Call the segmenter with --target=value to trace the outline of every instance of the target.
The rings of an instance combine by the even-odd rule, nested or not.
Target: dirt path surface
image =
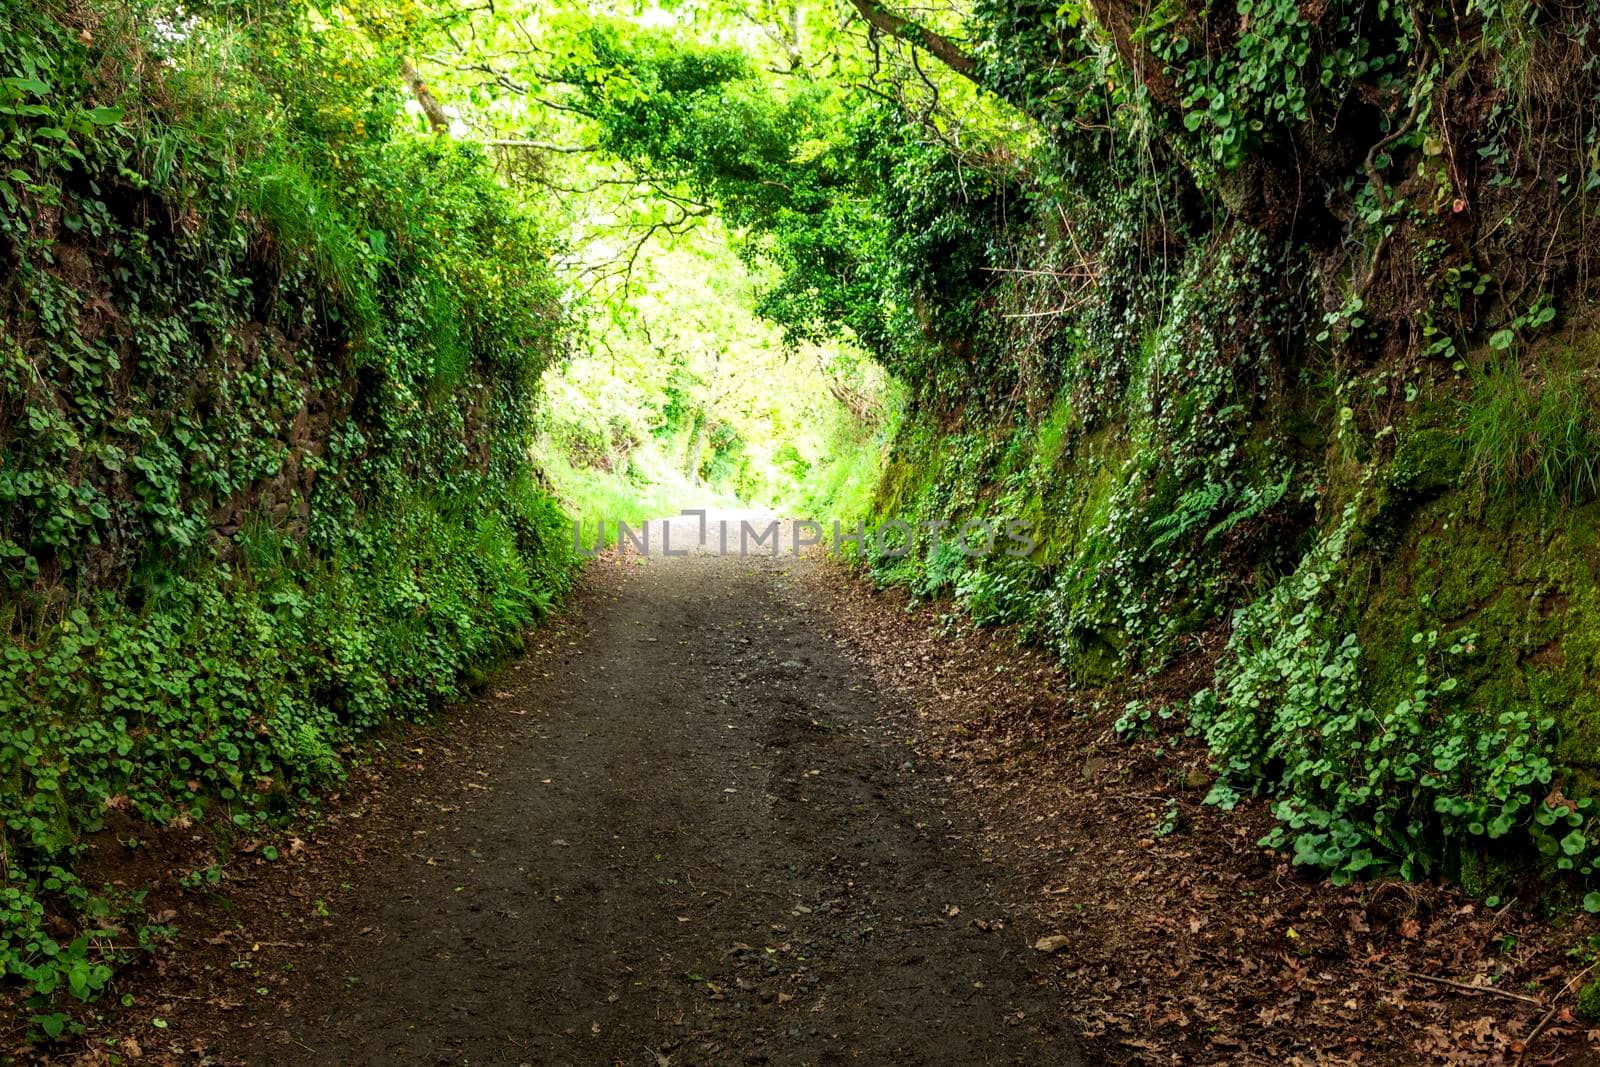
[[[1246,798],[1233,813],[1205,804],[1208,753],[1175,719],[1120,739],[1114,726],[1131,696],[1160,707],[1205,684],[1217,634],[1160,675],[1101,691],[1077,689],[1045,652],[1018,647],[1013,633],[965,628],[947,604],[909,604],[903,591],[874,589],[824,560],[655,557],[596,560],[571,603],[478,700],[363,747],[350,778],[301,835],[225,841],[204,825],[97,841],[107,882],[155,888],[142,900],[153,930],[172,930],[117,977],[118,1001],[85,1008],[79,1044],[46,1049],[49,1058],[90,1064],[385,1063],[464,1064],[999,1064],[1300,1065],[1445,1064],[1493,1067],[1599,1063],[1600,1035],[1573,1014],[1578,986],[1600,970],[1600,922],[1540,907],[1538,885],[1495,905],[1444,886],[1381,882],[1335,887],[1255,844],[1272,824],[1268,799]]]
[[[945,784],[925,774],[883,714],[869,675],[842,654],[826,617],[809,605],[789,561],[699,556],[597,562],[564,620],[471,713],[494,724],[492,757],[468,766],[452,800],[448,774],[409,800],[411,829],[386,824],[393,853],[368,862],[330,914],[315,944],[290,954],[293,969],[220,1018],[203,1051],[218,1062],[558,1064],[1078,1063],[1073,1038],[1055,1029],[1059,1006],[1019,925],[1011,924],[1005,876],[955,839],[964,828]]]

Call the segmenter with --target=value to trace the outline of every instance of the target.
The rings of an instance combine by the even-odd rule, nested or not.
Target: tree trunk
[[[696,416],[693,424],[689,443],[686,454],[684,473],[692,485],[699,485],[699,467],[704,435],[702,431],[705,420],[704,412]]]

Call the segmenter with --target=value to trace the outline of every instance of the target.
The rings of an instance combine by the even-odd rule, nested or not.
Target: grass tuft
[[[1559,360],[1545,362],[1542,379],[1531,376],[1514,356],[1495,356],[1478,372],[1466,411],[1465,428],[1471,455],[1471,469],[1485,490],[1499,495],[1525,491],[1546,502],[1575,503],[1600,494],[1600,412],[1582,369]]]

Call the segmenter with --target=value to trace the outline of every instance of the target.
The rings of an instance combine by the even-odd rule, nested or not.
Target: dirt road
[[[943,604],[912,605],[899,591],[876,592],[822,561],[659,556],[595,561],[565,611],[533,632],[527,654],[493,679],[480,699],[366,743],[317,819],[263,838],[222,837],[205,824],[95,840],[111,884],[147,886],[148,948],[118,975],[115,995],[84,1009],[80,1039],[46,1049],[48,1063],[111,1064],[745,1064],[1429,1064],[1595,1064],[1600,1034],[1572,1014],[1573,993],[1594,970],[1592,919],[1550,920],[1535,896],[1493,908],[1445,885],[1330,885],[1256,845],[1273,823],[1269,799],[1246,799],[1232,812],[1204,803],[1209,753],[1177,725],[1121,740],[1114,726],[1133,693],[1157,706],[1203,685],[1215,650],[1204,643],[1162,673],[1105,693],[1078,689],[1046,652],[1019,647],[1014,632],[962,629]],[[1051,956],[1029,947],[1042,936],[1061,947]]]
[[[843,653],[825,615],[809,604],[790,560],[699,555],[671,558],[598,560],[553,636],[496,682],[471,717],[493,723],[494,754],[463,782],[458,804],[418,794],[416,828],[352,877],[320,936],[260,998],[232,1010],[210,1054],[221,1062],[555,1064],[1072,1064],[1079,1060],[1035,953],[1009,915],[1007,876],[953,840],[968,828],[944,781],[921,766],[884,716],[869,676]]]

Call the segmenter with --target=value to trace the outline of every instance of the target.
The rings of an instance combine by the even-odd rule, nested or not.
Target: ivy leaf
[[[47,95],[50,91],[49,84],[37,78],[29,77],[8,77],[3,79],[3,83],[9,87],[38,96]]]

